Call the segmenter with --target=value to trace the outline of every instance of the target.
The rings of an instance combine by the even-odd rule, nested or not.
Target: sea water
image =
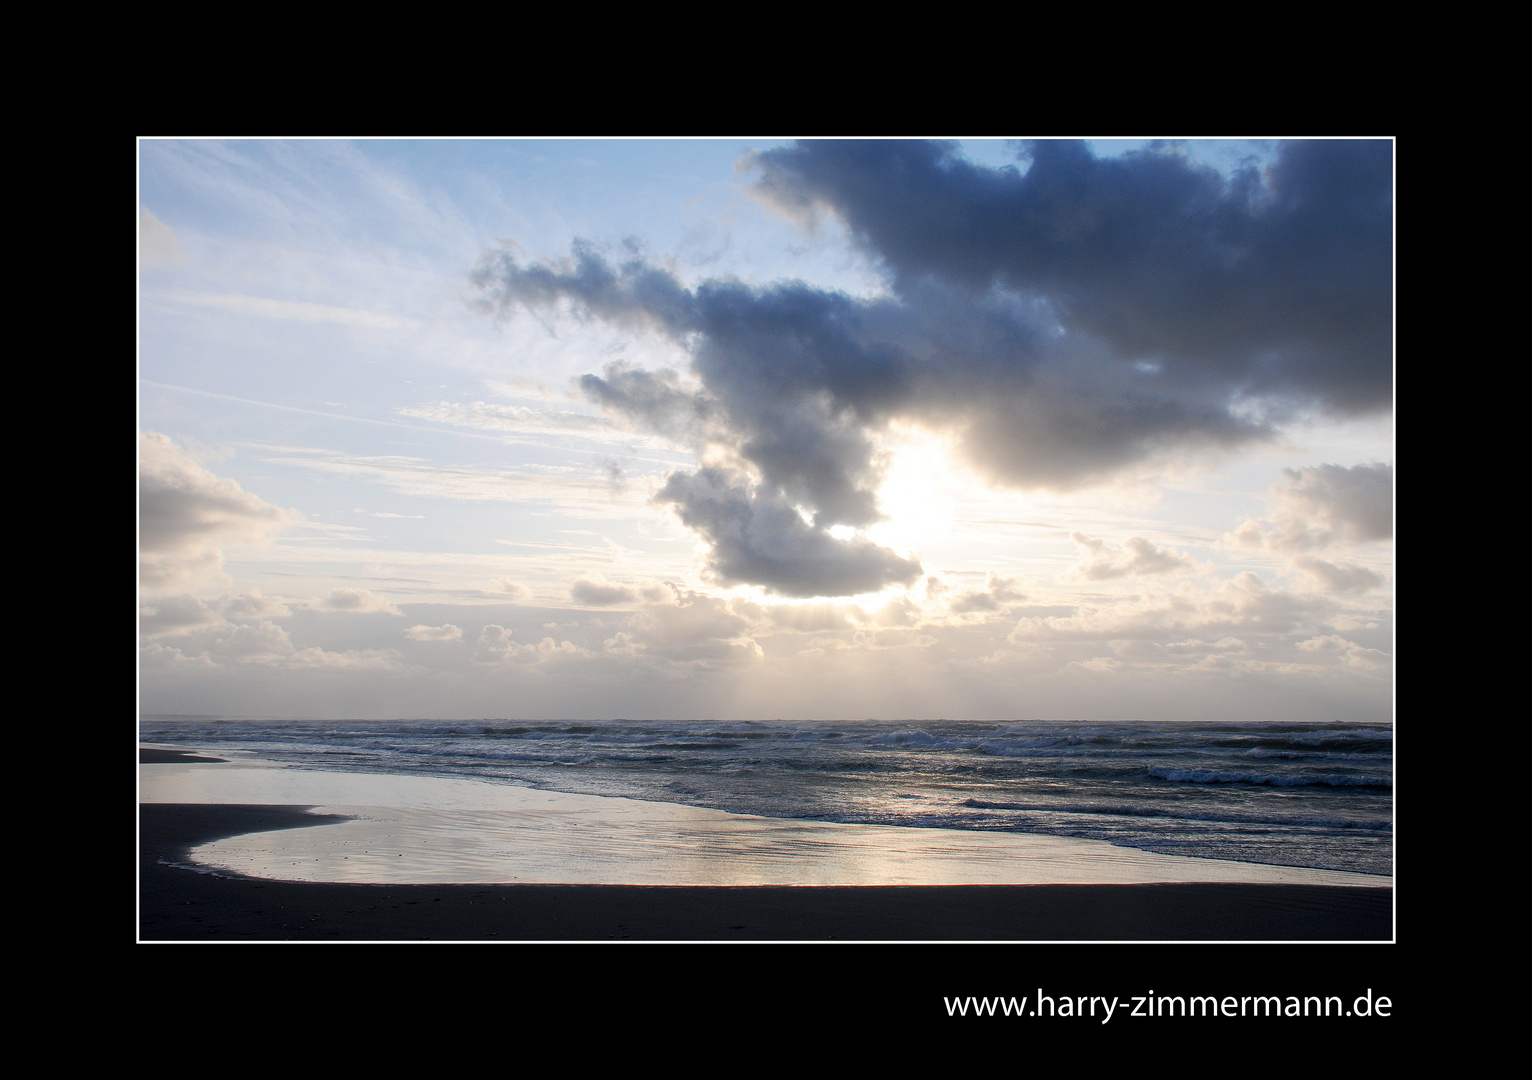
[[[145,716],[140,721],[140,741],[158,745],[237,753],[303,768],[488,780],[565,792],[675,803],[771,818],[1023,833],[1094,839],[1162,854],[1392,875],[1393,732],[1388,724],[922,720],[713,721],[315,720]]]

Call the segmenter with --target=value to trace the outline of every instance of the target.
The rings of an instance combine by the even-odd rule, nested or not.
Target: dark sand
[[[1220,884],[843,887],[678,887],[573,885],[364,885],[279,882],[198,872],[180,865],[195,845],[231,835],[316,824],[316,816],[294,806],[148,804],[140,806],[140,940],[779,941],[1066,941],[1082,940],[1319,941],[1386,941],[1392,937],[1392,889],[1304,885]]]
[[[196,763],[227,763],[228,759],[210,756],[199,755],[182,750],[140,747],[139,752],[139,764],[170,764],[191,762]]]

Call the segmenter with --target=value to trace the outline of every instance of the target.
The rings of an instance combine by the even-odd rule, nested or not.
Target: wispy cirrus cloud
[[[397,408],[398,414],[445,424],[484,430],[531,434],[563,434],[581,436],[604,436],[612,440],[622,434],[608,417],[565,411],[553,411],[514,405],[482,402],[460,403],[442,401],[418,406]]]
[[[330,323],[385,330],[399,330],[418,326],[416,320],[388,313],[305,301],[287,300],[234,293],[209,293],[189,291],[171,291],[146,295],[146,299],[220,309],[259,318],[312,323]]]
[[[358,455],[320,448],[267,447],[262,460],[325,475],[379,485],[412,496],[505,502],[545,500],[600,516],[620,516],[645,503],[643,491],[613,490],[608,470],[601,464],[584,469],[571,465],[523,465],[514,470],[486,465],[452,465],[425,458],[400,455]]]

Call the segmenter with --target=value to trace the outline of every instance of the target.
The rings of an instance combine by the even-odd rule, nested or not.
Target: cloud
[[[339,669],[385,671],[399,671],[405,669],[399,651],[393,649],[329,651],[319,647],[312,647],[294,653],[286,661],[287,666],[315,669]]]
[[[615,433],[611,420],[605,417],[564,411],[553,411],[478,401],[471,403],[438,402],[414,407],[402,407],[395,410],[400,415],[468,428],[516,433],[540,434],[603,435],[610,437]]]
[[[182,649],[150,641],[140,648],[140,663],[142,669],[212,669],[217,667],[216,663],[206,654],[187,655]]]
[[[202,627],[221,624],[224,620],[213,607],[191,595],[161,597],[153,603],[142,605],[139,610],[139,625],[140,635],[145,638],[183,635]]]
[[[623,363],[612,363],[603,368],[604,378],[589,374],[579,378],[579,386],[586,396],[641,430],[652,431],[678,444],[701,445],[713,438],[728,438],[720,407],[710,396],[685,386],[680,375],[670,368],[657,371],[636,370]]]
[[[231,663],[268,667],[290,663],[298,655],[286,631],[268,621],[253,625],[222,625],[210,630],[189,635],[173,646],[154,641],[145,643],[140,652],[141,659],[148,665],[187,664],[200,668],[223,667]]]
[[[883,263],[902,292],[928,276],[978,293],[995,287],[1045,299],[1067,333],[1102,343],[1116,359],[1153,361],[1170,381],[1219,382],[1232,392],[1299,396],[1345,412],[1386,407],[1392,393],[1392,143],[1386,140],[1284,142],[1265,171],[1247,167],[1227,178],[1168,147],[1097,159],[1083,143],[1060,140],[1028,144],[1018,167],[990,168],[965,161],[953,143],[810,141],[753,155],[757,195],[800,218],[829,213],[842,221],[853,239]]]
[[[1361,465],[1349,468],[1325,464],[1312,469],[1284,470],[1290,482],[1279,490],[1279,496],[1294,515],[1302,514],[1323,529],[1327,543],[1330,536],[1352,543],[1390,539],[1393,534],[1392,507],[1393,465]]]
[[[406,637],[413,641],[420,642],[435,642],[458,641],[463,638],[462,629],[449,623],[439,626],[417,625],[409,628],[404,633]]]
[[[234,480],[214,476],[163,434],[141,432],[139,438],[139,524],[140,582],[147,591],[160,592],[228,582],[221,572],[223,542],[266,542],[281,526],[300,520],[296,512],[278,508],[243,490]]]
[[[259,589],[252,589],[248,593],[227,599],[222,603],[221,610],[225,617],[235,621],[243,621],[290,616],[291,611],[283,601],[263,596]]]
[[[921,615],[920,609],[905,597],[895,597],[874,615],[874,622],[880,625],[890,627],[908,627],[914,625],[919,619]]]
[[[1095,657],[1088,660],[1072,662],[1069,667],[1081,669],[1099,675],[1108,675],[1122,668],[1122,664],[1119,660],[1109,657]]]
[[[1301,556],[1292,561],[1294,565],[1309,575],[1322,588],[1329,591],[1346,592],[1363,592],[1383,585],[1383,578],[1368,568],[1352,563],[1333,564],[1313,556]]]
[[[502,661],[514,657],[521,648],[512,639],[514,631],[497,624],[488,624],[483,627],[475,645],[474,660],[488,662]]]
[[[174,231],[149,211],[140,208],[140,221],[139,253],[142,265],[153,267],[174,267],[186,262],[186,254]]]
[[[263,596],[258,589],[246,594],[205,601],[189,594],[162,596],[140,607],[140,635],[145,638],[186,635],[198,630],[211,627],[225,629],[241,624],[247,624],[291,615],[289,608],[281,601]]]
[[[577,579],[570,588],[570,596],[578,603],[593,606],[608,606],[633,603],[637,598],[636,592],[630,588],[609,583],[603,577]]]
[[[1339,544],[1375,542],[1393,538],[1393,465],[1379,463],[1347,467],[1325,463],[1311,468],[1283,470],[1288,480],[1271,488],[1272,513],[1268,518],[1246,521],[1239,529],[1223,538],[1225,545],[1255,549],[1263,548],[1286,554],[1317,550]]]
[[[970,590],[949,601],[948,610],[955,614],[964,614],[999,611],[1003,607],[1024,601],[1027,596],[1019,588],[1015,579],[1004,578],[990,571],[985,587],[979,590]]]
[[[310,605],[314,610],[362,614],[382,613],[399,616],[404,613],[389,601],[368,590],[342,587],[334,589],[327,597],[314,601]]]
[[[1322,596],[1292,592],[1267,586],[1256,573],[1246,571],[1211,588],[1195,587],[1188,583],[1162,595],[1128,597],[1092,608],[1082,607],[1067,616],[1022,617],[1008,639],[1011,643],[1055,641],[1157,641],[1194,637],[1201,640],[1269,635],[1314,634],[1336,610],[1334,604]]]
[[[245,624],[233,626],[226,635],[217,642],[216,651],[220,658],[247,658],[264,660],[295,655],[292,641],[286,630],[267,619],[257,624]]]
[[[1367,648],[1338,635],[1331,634],[1316,637],[1296,643],[1298,649],[1313,653],[1324,654],[1334,652],[1344,666],[1370,673],[1385,673],[1392,667],[1392,658],[1384,651]]]
[[[726,601],[689,590],[671,587],[672,599],[667,603],[650,604],[624,619],[620,630],[603,644],[607,655],[658,661],[668,665],[682,665],[709,668],[759,661],[763,652],[750,636],[748,620],[730,609]]]
[[[362,456],[309,448],[272,447],[265,462],[306,469],[325,477],[378,484],[411,496],[482,501],[543,500],[593,516],[622,517],[630,515],[634,505],[643,505],[640,499],[613,490],[607,469],[588,470],[564,465],[525,464],[519,473],[486,466],[442,466],[422,458],[402,456]]]
[[[248,668],[401,670],[404,664],[397,649],[330,651],[318,646],[297,650],[288,631],[271,620],[292,614],[286,604],[253,591],[206,602],[188,594],[157,599],[140,607],[141,662],[147,667],[172,667],[214,669],[234,665]],[[456,627],[415,627],[405,633],[416,640],[445,640]],[[432,638],[419,634],[422,630],[439,636]],[[377,601],[362,600],[361,607]]]
[[[732,608],[737,612],[743,610],[753,615],[757,614],[773,627],[804,633],[815,633],[831,630],[849,630],[853,628],[847,609],[837,605],[827,604],[794,605],[782,604],[763,608],[756,605],[736,602]]]
[[[1387,676],[1393,661],[1389,654],[1344,638],[1348,627],[1377,631],[1377,621],[1339,603],[1335,597],[1270,587],[1251,571],[1223,581],[1189,580],[1157,594],[1127,596],[1076,608],[1072,614],[1022,617],[1006,640],[1019,649],[1016,659],[1059,670],[1070,667],[1102,674],[1113,671],[1153,676],[1159,673],[1220,679],[1249,676],[1360,676],[1369,680]]]
[[[530,595],[530,590],[525,586],[506,576],[498,576],[491,579],[488,591],[505,595],[518,600]]]
[[[863,537],[843,541],[832,536],[827,528],[806,521],[785,496],[767,494],[719,468],[702,468],[693,473],[674,472],[655,500],[673,505],[681,522],[704,537],[713,547],[706,567],[711,577],[721,585],[756,584],[775,594],[796,597],[836,596],[875,592],[891,584],[909,584],[922,573],[918,559],[904,557]]]
[[[291,614],[284,604],[255,592],[206,602],[188,594],[160,597],[140,607],[139,631],[144,644],[141,654],[146,662],[157,664],[191,662],[200,667],[217,666],[231,661],[269,664],[291,658],[295,649],[287,632],[270,619]],[[166,638],[176,641],[174,646],[165,644]]]
[[[332,323],[386,330],[397,330],[417,325],[414,320],[377,312],[327,305],[306,301],[292,301],[238,294],[216,294],[181,291],[161,294],[159,298],[173,302],[224,309],[246,315],[277,320],[311,323]]]
[[[550,637],[545,637],[536,644],[517,644],[512,637],[515,631],[496,624],[486,624],[475,644],[474,661],[482,663],[501,663],[512,661],[524,664],[544,666],[554,662],[590,658],[596,654],[567,640],[559,642]]]
[[[1086,552],[1085,557],[1067,576],[1070,580],[1101,581],[1127,577],[1159,575],[1194,569],[1196,564],[1192,558],[1168,548],[1159,548],[1143,537],[1130,537],[1121,548],[1114,548],[1099,539],[1094,539],[1080,532],[1073,532],[1070,538]]]
[[[915,562],[828,530],[875,524],[884,466],[876,437],[893,421],[948,431],[973,469],[997,486],[1071,491],[1177,455],[1229,449],[1273,436],[1281,419],[1309,408],[1350,414],[1385,408],[1391,398],[1391,143],[1333,141],[1285,144],[1264,174],[1249,168],[1228,179],[1167,148],[1101,160],[1077,143],[1035,143],[1026,168],[990,169],[965,161],[947,143],[822,142],[764,152],[749,159],[759,196],[801,218],[833,214],[886,273],[888,294],[859,298],[793,281],[757,285],[713,278],[689,287],[630,247],[613,262],[592,243],[577,240],[567,258],[524,265],[508,248],[487,253],[472,274],[478,308],[499,318],[559,312],[665,338],[690,356],[690,376],[611,365],[578,381],[586,396],[623,421],[693,447],[709,466],[673,473],[660,498],[714,548],[708,565],[719,581],[753,583],[789,596],[846,595],[908,580]]]

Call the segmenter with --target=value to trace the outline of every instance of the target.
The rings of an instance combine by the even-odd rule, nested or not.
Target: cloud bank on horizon
[[[800,141],[733,154],[734,170],[692,175],[662,160],[695,145],[437,145],[441,167],[384,146],[145,143],[141,255],[140,590],[146,710],[406,715],[1269,715],[1273,699],[1305,716],[1387,716],[1392,700],[1393,144],[1385,139],[1267,144],[1231,166],[1188,144],[1150,144],[1119,154],[1071,140],[1015,143],[1006,156],[972,143]],[[675,219],[661,215],[641,151],[660,157]],[[602,165],[607,188],[535,179],[543,168],[582,177]]]

